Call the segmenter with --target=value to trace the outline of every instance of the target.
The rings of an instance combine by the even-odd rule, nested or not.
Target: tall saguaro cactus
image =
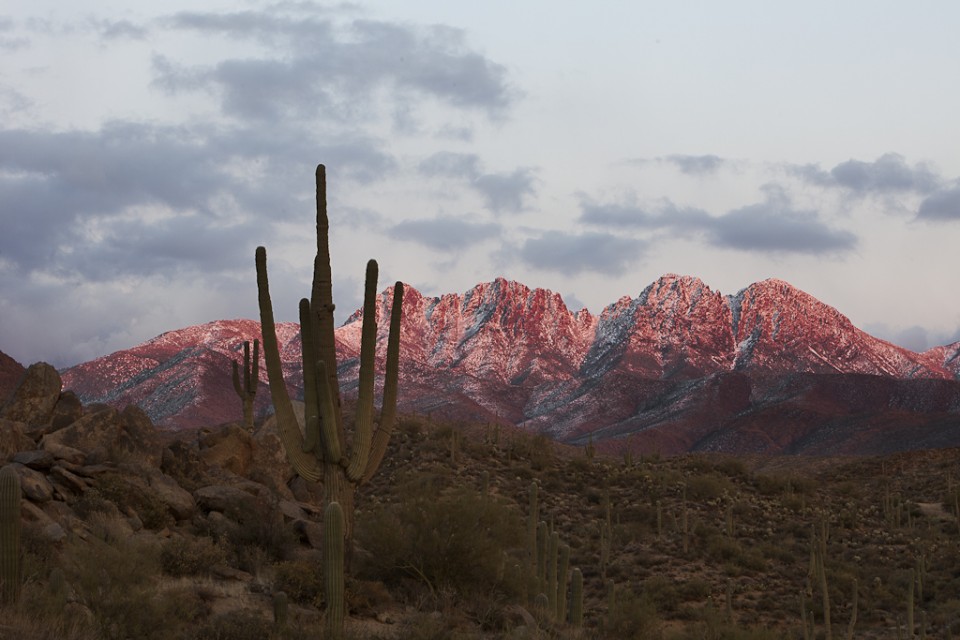
[[[4,466],[0,471],[0,591],[4,603],[12,603],[18,601],[21,584],[20,523],[21,499],[21,489],[19,476],[11,466]]]
[[[254,425],[253,405],[259,382],[259,340],[254,339],[253,359],[251,362],[250,344],[248,340],[243,342],[243,376],[241,380],[237,361],[233,361],[232,374],[233,386],[242,403],[245,429],[252,430]]]
[[[363,308],[358,399],[349,453],[341,407],[335,344],[326,193],[325,166],[319,165],[316,172],[317,242],[311,297],[300,300],[300,316],[306,424],[302,432],[284,383],[268,281],[265,247],[256,249],[256,268],[264,354],[279,433],[289,460],[297,473],[309,481],[323,481],[326,502],[337,502],[344,512],[344,535],[348,548],[352,539],[355,491],[358,486],[371,478],[380,466],[393,430],[396,413],[400,323],[404,285],[398,281],[394,287],[387,348],[383,397],[378,426],[374,433],[374,387],[377,328],[377,262],[371,259],[367,264]]]
[[[256,249],[256,269],[264,355],[279,434],[290,462],[296,472],[304,479],[323,482],[325,495],[325,550],[324,565],[327,606],[327,638],[341,638],[345,612],[342,597],[344,555],[351,545],[354,519],[354,498],[357,487],[371,478],[380,466],[393,430],[396,413],[400,325],[402,310],[403,285],[399,282],[394,286],[387,349],[383,397],[378,426],[374,431],[374,388],[377,329],[377,262],[371,259],[367,264],[363,308],[358,398],[349,452],[341,407],[335,341],[326,195],[325,167],[321,164],[316,169],[317,243],[311,297],[299,301],[305,412],[305,425],[299,424],[284,382],[268,280],[265,247]]]

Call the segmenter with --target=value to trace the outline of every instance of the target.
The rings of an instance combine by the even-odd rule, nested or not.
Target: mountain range
[[[477,285],[463,294],[426,297],[410,286],[406,290],[401,338],[400,411],[457,420],[511,423],[571,443],[594,442],[600,448],[669,453],[705,450],[766,453],[870,453],[960,445],[960,342],[917,353],[870,336],[833,308],[785,282],[773,279],[753,284],[734,295],[722,295],[695,277],[664,275],[635,297],[622,297],[595,316],[585,309],[573,313],[557,293],[502,279]],[[224,320],[168,332],[142,344],[61,371],[65,387],[74,390],[84,403],[139,404],[158,425],[181,430],[241,419],[241,405],[231,383],[231,362],[240,359],[243,341],[259,338],[259,321]],[[358,310],[336,332],[345,396],[356,392],[361,314]],[[299,326],[282,322],[277,327],[287,383],[294,395],[301,396]],[[262,387],[255,400],[260,415],[270,411],[265,368],[261,367]],[[380,294],[377,316],[388,317],[392,295],[389,289]],[[381,322],[379,350],[386,349],[386,327]]]

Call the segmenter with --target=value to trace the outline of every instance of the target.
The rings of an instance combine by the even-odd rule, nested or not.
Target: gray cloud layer
[[[322,117],[350,121],[366,117],[377,91],[383,87],[400,95],[411,93],[434,98],[457,108],[478,110],[497,118],[509,107],[514,97],[506,83],[506,68],[467,48],[463,30],[442,26],[420,27],[369,20],[355,19],[342,24],[327,16],[282,15],[271,12],[250,11],[225,14],[181,12],[164,21],[168,27],[239,40],[251,40],[281,54],[258,58],[230,58],[211,66],[182,66],[161,55],[155,59],[156,84],[169,92],[212,90],[219,95],[224,113],[246,119],[267,121],[283,117]]]
[[[704,155],[683,155],[676,154],[667,156],[661,159],[673,164],[683,173],[689,175],[696,175],[715,174],[727,161],[720,157],[712,154]]]
[[[394,124],[394,134],[416,132],[421,108],[440,106],[449,119],[431,120],[432,134],[469,139],[472,119],[505,117],[517,96],[508,85],[506,69],[468,46],[463,30],[360,19],[358,9],[296,2],[275,5],[266,10],[226,13],[185,12],[147,23],[95,18],[63,26],[51,21],[27,27],[0,19],[0,48],[14,49],[28,43],[21,34],[31,35],[30,47],[66,33],[94,37],[101,48],[150,42],[139,50],[154,72],[150,86],[166,95],[213,96],[222,117],[173,114],[177,127],[148,121],[109,121],[89,130],[0,126],[0,298],[6,311],[0,339],[4,346],[32,323],[54,326],[66,306],[80,306],[88,293],[125,316],[122,322],[102,322],[103,308],[72,312],[72,334],[88,336],[81,345],[65,335],[29,346],[60,366],[91,357],[106,348],[132,344],[118,333],[132,322],[151,326],[181,312],[192,317],[201,309],[225,318],[224,309],[249,307],[232,301],[249,299],[251,262],[254,244],[274,246],[286,220],[301,223],[312,208],[313,169],[318,159],[326,164],[334,202],[337,190],[389,180],[402,168],[392,151],[393,141],[376,137],[382,123]],[[456,220],[399,223],[389,232],[444,251],[500,235],[499,225]],[[495,211],[519,208],[532,191],[533,177],[519,170],[502,174],[475,172],[476,190]],[[198,64],[170,42],[199,35],[210,42],[207,53],[229,52]],[[0,84],[0,114],[25,111],[30,99]],[[181,293],[158,307],[155,300],[143,299],[175,281]],[[286,283],[282,260],[277,266],[279,295]],[[361,212],[350,221],[379,217],[377,212]],[[238,56],[238,44],[251,53]]]
[[[784,194],[775,189],[768,191],[766,201],[731,210],[721,216],[713,216],[698,208],[681,208],[667,201],[657,211],[651,211],[630,205],[614,204],[599,204],[586,200],[582,204],[581,223],[610,229],[642,231],[665,230],[678,237],[687,237],[693,234],[702,234],[707,242],[716,247],[752,252],[813,254],[818,255],[843,253],[853,249],[858,241],[852,232],[832,228],[820,220],[816,212],[796,209]]]
[[[507,213],[519,213],[527,208],[529,200],[537,195],[536,184],[537,180],[534,169],[528,168],[518,168],[511,172],[483,173],[480,158],[474,154],[469,154],[443,151],[433,154],[420,163],[419,170],[424,176],[446,178],[464,181],[482,197],[486,208],[496,215]]]
[[[522,262],[539,269],[554,271],[571,276],[586,272],[593,272],[611,275],[619,275],[633,262],[641,257],[647,245],[645,241],[620,236],[608,233],[590,232],[575,234],[570,234],[557,231],[548,231],[537,237],[526,240],[519,248],[518,256]]]
[[[943,189],[933,193],[921,202],[916,219],[927,221],[949,221],[960,220],[960,185],[949,188]]]
[[[821,170],[819,165],[806,165],[789,167],[789,171],[802,179],[818,186],[842,188],[858,195],[866,195],[872,193],[907,192],[928,193],[938,188],[942,180],[931,168],[921,162],[912,166],[908,165],[901,154],[887,153],[871,163],[852,159],[839,164],[828,171]]]
[[[392,237],[417,243],[432,249],[444,252],[453,252],[462,250],[486,240],[499,237],[502,230],[499,224],[473,222],[465,219],[451,218],[437,218],[430,220],[407,220],[394,225],[389,232]]]

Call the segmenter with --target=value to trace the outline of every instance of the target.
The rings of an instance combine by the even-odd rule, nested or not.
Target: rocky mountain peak
[[[635,297],[625,296],[594,315],[584,308],[573,314],[558,293],[501,278],[479,284],[465,292],[426,297],[414,287],[406,286],[401,341],[401,410],[420,412],[440,411],[459,419],[502,419],[535,426],[573,407],[585,413],[551,424],[552,430],[577,429],[599,418],[589,412],[594,403],[603,403],[608,417],[636,403],[663,383],[682,384],[729,372],[754,376],[779,376],[799,374],[863,374],[901,379],[924,378],[954,379],[960,371],[960,346],[918,354],[877,339],[854,327],[839,311],[783,281],[770,278],[726,297],[695,277],[665,273]],[[139,402],[155,422],[182,427],[234,419],[240,403],[232,393],[229,372],[243,341],[259,337],[259,323],[252,320],[220,321],[169,332],[136,347],[64,371],[64,382],[87,402]],[[341,378],[348,396],[357,373],[362,309],[336,330]],[[286,380],[296,395],[300,382],[299,328],[295,323],[280,323],[277,328]],[[392,304],[392,287],[386,287],[379,296],[380,349],[386,346],[386,318]],[[261,412],[269,408],[266,388],[257,398]]]

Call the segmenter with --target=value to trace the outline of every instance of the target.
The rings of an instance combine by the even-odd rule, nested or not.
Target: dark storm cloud
[[[943,189],[933,193],[923,200],[919,207],[917,219],[925,221],[949,221],[960,220],[960,185],[947,189]]]
[[[432,220],[407,220],[394,225],[389,231],[389,235],[398,239],[411,241],[435,250],[449,252],[459,251],[489,239],[499,237],[501,233],[501,226],[493,223],[479,223],[457,218],[437,218]]]
[[[526,240],[519,249],[519,257],[524,263],[543,270],[554,271],[571,276],[586,272],[594,272],[612,275],[619,275],[644,252],[647,245],[646,241],[604,233],[590,232],[579,234],[569,234],[556,231],[547,231],[538,237]]]
[[[664,156],[663,160],[674,164],[682,173],[690,175],[697,175],[714,174],[723,166],[725,160],[715,155],[675,155]]]
[[[769,188],[764,202],[732,210],[720,216],[712,216],[701,209],[679,207],[668,201],[662,202],[656,210],[649,210],[632,205],[612,204],[598,204],[586,198],[582,200],[580,222],[603,228],[622,231],[631,230],[635,231],[664,230],[679,238],[700,235],[712,246],[752,252],[823,254],[836,254],[850,251],[856,246],[857,238],[850,232],[833,228],[822,221],[815,211],[798,210],[779,189]]]
[[[901,154],[887,153],[872,162],[867,162],[851,159],[837,165],[827,172],[815,164],[788,167],[789,172],[806,181],[819,186],[841,188],[859,195],[867,195],[873,193],[908,192],[928,193],[938,188],[943,180],[925,164],[919,163],[909,166]]]
[[[164,21],[171,28],[257,41],[274,52],[266,57],[224,60],[210,67],[183,67],[162,58],[155,66],[156,84],[172,92],[214,89],[220,96],[223,110],[233,116],[264,121],[281,117],[322,117],[350,121],[367,116],[376,102],[370,98],[383,88],[402,94],[410,93],[433,98],[458,108],[476,109],[498,118],[514,99],[506,83],[506,68],[467,48],[464,31],[443,26],[418,27],[410,25],[357,19],[341,23],[327,17],[278,15],[271,12],[252,11],[222,14],[183,11]]]

